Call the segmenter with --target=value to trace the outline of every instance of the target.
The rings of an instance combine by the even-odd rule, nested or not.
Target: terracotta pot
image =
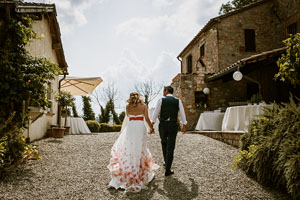
[[[65,129],[65,133],[69,133],[70,131],[70,127],[64,127]]]
[[[52,129],[53,133],[53,137],[56,138],[63,138],[65,130],[65,128],[61,127],[53,127]]]
[[[49,137],[53,137],[53,130],[52,129],[48,129],[47,132],[47,136]]]

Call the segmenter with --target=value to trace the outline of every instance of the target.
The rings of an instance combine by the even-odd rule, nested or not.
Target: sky
[[[120,97],[116,103],[117,112],[123,111],[125,106],[125,101],[128,97],[130,92],[134,90],[135,83],[146,81],[152,81],[158,84],[170,85],[173,79],[180,71],[180,63],[177,59],[178,55],[209,20],[217,16],[222,3],[226,3],[229,0],[26,0],[24,2],[55,3],[57,11],[57,15],[61,31],[64,51],[67,63],[69,67],[68,71],[71,76],[88,77],[100,76],[104,81],[98,86],[98,90],[104,87],[109,83],[113,83],[118,90]],[[78,112],[81,113],[82,105],[80,98],[77,98],[76,104]],[[99,109],[95,104],[93,108],[97,115]],[[149,107],[154,107],[157,101],[153,101]]]

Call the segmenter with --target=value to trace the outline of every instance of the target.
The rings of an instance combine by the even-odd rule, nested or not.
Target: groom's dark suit
[[[179,106],[179,100],[172,96],[166,96],[166,97],[162,99],[161,109],[160,116],[159,130],[161,141],[166,170],[166,171],[170,171],[173,159],[177,133],[178,131],[178,126],[177,122]]]
[[[163,155],[165,163],[166,171],[166,175],[170,174],[172,165],[175,146],[177,133],[178,131],[178,125],[177,121],[178,117],[178,111],[180,111],[181,119],[182,123],[187,124],[184,111],[182,103],[180,99],[176,98],[172,95],[171,94],[167,94],[167,95],[158,101],[152,117],[152,123],[154,123],[155,122],[158,115],[160,112],[160,116],[159,131],[161,140]]]

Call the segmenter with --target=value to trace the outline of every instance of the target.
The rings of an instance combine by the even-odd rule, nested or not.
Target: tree
[[[106,117],[105,113],[105,109],[100,105],[100,109],[101,111],[99,115],[99,122],[102,123],[107,123],[109,121],[109,117],[110,116]],[[105,119],[107,118],[107,120]]]
[[[118,125],[122,123],[121,122],[117,113],[115,111],[114,104],[115,103],[111,100],[107,102],[105,109],[103,109],[102,105],[101,108],[101,115],[99,117],[100,122],[103,123],[108,123],[111,115],[112,113],[114,123]]]
[[[219,11],[219,13],[220,15],[229,13],[230,12],[238,9],[247,5],[258,1],[259,0],[234,0],[230,1],[226,2],[228,3],[222,4],[222,5]]]
[[[100,107],[101,113],[99,116],[99,121],[102,123],[107,123],[109,122],[110,114],[114,115],[113,116],[113,119],[115,124],[120,124],[120,121],[116,112],[115,113],[115,108],[114,104],[115,102],[119,97],[119,92],[114,83],[108,83],[106,86],[100,89],[100,88],[94,91],[92,95],[93,98],[95,103]],[[104,107],[103,109],[102,102],[106,102],[105,110]]]
[[[101,88],[102,87],[99,87],[92,93],[93,101],[100,106],[101,106],[103,102],[107,103],[107,102],[111,101],[115,102],[119,97],[119,92],[114,83],[107,83],[107,85]]]
[[[293,35],[289,38],[285,40],[284,41],[285,44],[287,48],[286,50],[286,54],[283,54],[281,58],[277,61],[277,64],[279,68],[279,72],[275,75],[275,78],[279,79],[282,81],[286,81],[290,83],[295,87],[300,85],[300,33],[296,33],[298,34]]]
[[[101,110],[101,114],[99,115],[99,119],[100,123],[107,123],[109,122],[109,118],[110,118],[109,112],[107,112],[108,108],[108,106],[107,104],[105,108],[104,108],[100,105]]]
[[[74,101],[76,100],[74,100],[72,105],[72,109],[73,117],[79,117],[79,116],[77,112],[75,102]]]
[[[65,127],[67,123],[67,118],[69,110],[68,111],[68,106],[72,106],[74,103],[75,98],[68,92],[62,91],[61,92],[60,90],[59,95],[56,96],[56,100],[59,104],[59,113],[60,111],[59,118],[61,115],[61,111],[63,111],[65,115]],[[59,123],[58,124],[60,128],[61,126],[61,119],[59,119]]]
[[[146,105],[149,105],[150,102],[155,99],[160,92],[163,87],[163,85],[162,84],[158,84],[150,80],[150,81],[141,82],[139,83],[135,83],[135,89],[142,97],[143,95],[145,99],[144,100]]]
[[[85,121],[88,120],[95,120],[95,114],[92,109],[91,105],[90,101],[91,103],[91,98],[88,96],[82,96],[83,104],[83,115],[84,113],[83,117]]]
[[[121,123],[122,123],[125,117],[125,113],[126,115],[125,111],[121,112],[119,115],[119,119]]]
[[[121,124],[118,114],[115,112],[114,102],[112,101],[109,102],[110,106],[110,112],[112,113],[113,117],[113,119],[114,123],[118,125]]]

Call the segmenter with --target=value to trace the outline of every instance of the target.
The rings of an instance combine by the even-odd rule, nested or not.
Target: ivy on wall
[[[0,76],[0,145],[1,152],[0,157],[0,171],[10,166],[19,162],[24,156],[29,157],[28,152],[34,152],[27,148],[31,147],[25,145],[25,141],[22,135],[23,130],[26,126],[29,114],[28,106],[33,105],[45,108],[51,105],[47,100],[47,82],[54,79],[60,72],[59,67],[45,58],[32,57],[25,47],[35,39],[39,39],[32,29],[31,24],[34,17],[26,14],[21,14],[6,10],[6,19],[0,23],[0,67],[1,71]]]

